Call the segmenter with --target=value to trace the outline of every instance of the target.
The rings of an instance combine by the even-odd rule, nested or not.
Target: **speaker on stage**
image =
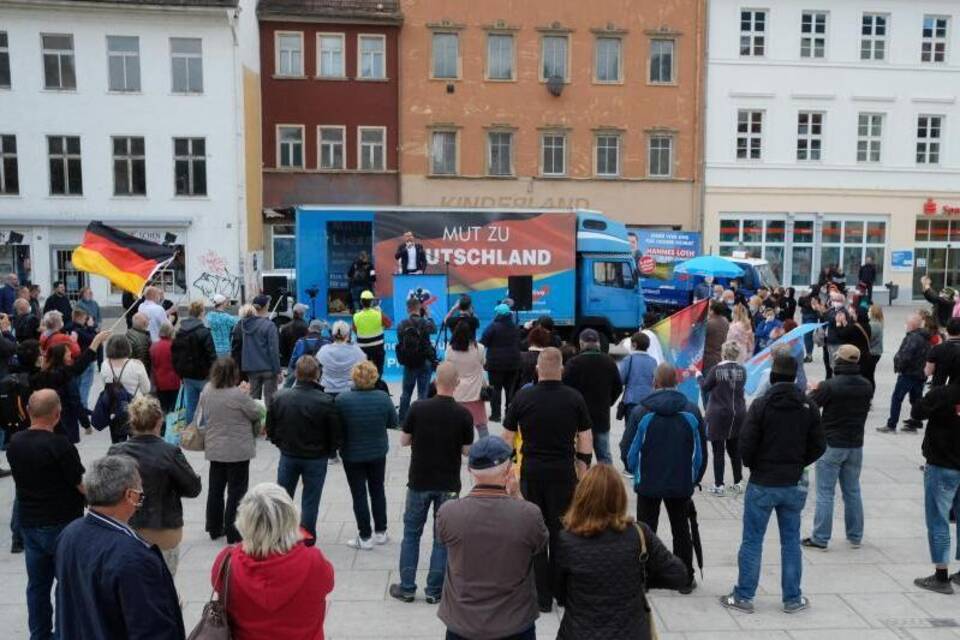
[[[513,307],[514,311],[532,311],[533,307],[533,275],[519,275],[517,276],[508,276],[508,295],[513,301]]]

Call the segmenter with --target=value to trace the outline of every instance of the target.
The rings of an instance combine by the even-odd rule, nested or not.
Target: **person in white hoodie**
[[[321,365],[322,369],[320,384],[326,394],[334,396],[352,389],[352,370],[355,365],[367,359],[366,355],[357,345],[350,342],[350,327],[345,321],[338,321],[333,324],[331,331],[334,342],[322,347],[317,354],[317,358]]]

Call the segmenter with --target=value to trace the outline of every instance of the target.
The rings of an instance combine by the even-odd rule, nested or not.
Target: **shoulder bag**
[[[641,583],[642,581],[641,593],[643,600],[643,604],[648,622],[651,640],[659,640],[659,636],[655,624],[655,619],[646,595],[648,550],[644,533],[642,528],[639,523],[635,522],[634,525],[637,531],[640,542],[640,551],[639,560],[641,568]]]
[[[227,615],[228,598],[229,594],[230,564],[233,553],[232,548],[225,556],[219,571],[218,580],[222,593],[218,594],[217,590],[213,588],[210,599],[203,609],[200,620],[186,640],[230,640],[232,636]]]
[[[199,426],[202,419],[202,402],[199,398],[196,409],[192,422],[180,431],[180,447],[185,450],[192,451],[203,451],[205,448],[205,436],[203,431]]]

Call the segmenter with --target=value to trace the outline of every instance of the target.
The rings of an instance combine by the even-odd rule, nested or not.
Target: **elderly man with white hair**
[[[158,548],[147,543],[129,525],[129,520],[142,505],[144,492],[136,461],[128,456],[110,455],[93,462],[82,478],[89,510],[86,516],[69,524],[58,539],[56,556],[57,600],[57,626],[60,640],[85,640],[95,638],[111,638],[165,640],[184,640],[185,633],[180,604],[172,576]]]
[[[132,325],[125,335],[130,345],[131,351],[130,357],[140,361],[149,375],[151,367],[150,347],[153,341],[148,330],[149,322],[148,316],[141,312],[137,312],[132,319]]]
[[[45,312],[42,321],[42,331],[40,339],[40,346],[44,355],[50,348],[59,344],[66,344],[73,358],[77,358],[80,354],[81,350],[75,336],[64,332],[64,317],[59,311],[54,310]]]
[[[539,507],[521,498],[512,459],[513,448],[500,438],[487,436],[470,446],[468,459],[469,471],[475,482],[472,491],[461,499],[447,502],[441,507],[436,520],[436,537],[447,548],[448,578],[444,584],[438,617],[447,625],[447,639],[500,638],[535,639],[535,620],[539,616],[532,559],[545,548],[548,540],[548,531]]]
[[[0,313],[4,313],[8,315],[12,315],[14,310],[13,306],[16,298],[16,294],[19,284],[19,280],[17,275],[13,273],[9,273],[4,278],[4,284],[0,289]]]
[[[143,297],[143,301],[139,308],[138,313],[143,313],[148,319],[148,324],[147,328],[152,342],[158,341],[160,329],[163,323],[167,321],[167,313],[162,306],[163,296],[163,292],[159,287],[149,286],[144,290]]]

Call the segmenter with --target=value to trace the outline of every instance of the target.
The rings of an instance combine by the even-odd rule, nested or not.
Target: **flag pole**
[[[144,300],[144,292],[147,287],[152,285],[152,283],[158,273],[169,265],[175,258],[178,253],[174,253],[170,258],[157,265],[151,273],[138,297],[132,305],[126,309],[122,315],[113,323],[109,329],[112,332],[130,313],[135,307]],[[180,297],[182,301],[183,296]]]

